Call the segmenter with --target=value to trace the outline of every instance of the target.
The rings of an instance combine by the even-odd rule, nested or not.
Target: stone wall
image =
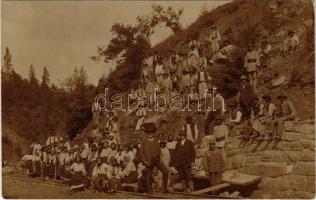
[[[262,181],[259,183],[258,188],[251,196],[251,198],[313,198],[315,194],[315,130],[314,121],[310,120],[306,121],[288,122],[285,123],[285,129],[281,141],[252,141],[244,142],[236,137],[234,137],[228,146],[227,157],[227,168],[230,170],[235,170],[242,173],[263,176]]]

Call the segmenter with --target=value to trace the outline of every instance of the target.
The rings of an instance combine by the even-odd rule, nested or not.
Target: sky
[[[196,20],[201,12],[201,8],[205,6],[207,10],[211,10],[228,1],[217,1],[163,1],[159,2],[151,1],[2,1],[1,10],[1,53],[3,58],[5,48],[9,47],[13,60],[14,70],[24,77],[28,77],[29,68],[31,64],[34,66],[37,77],[41,77],[43,67],[46,66],[50,74],[51,82],[58,84],[73,72],[75,66],[81,67],[82,66],[87,70],[89,83],[96,84],[101,76],[108,73],[109,69],[115,65],[92,61],[89,57],[96,55],[96,46],[101,45],[107,45],[112,36],[110,29],[113,23],[135,24],[136,17],[142,15],[150,13],[150,6],[155,3],[165,6],[172,6],[176,9],[184,8],[184,12],[180,21],[185,28]],[[171,35],[171,31],[167,28],[163,26],[159,26],[151,39],[152,45],[156,44]]]

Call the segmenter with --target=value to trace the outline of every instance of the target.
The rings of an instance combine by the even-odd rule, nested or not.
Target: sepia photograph
[[[44,0],[1,0],[1,134],[2,162],[1,190],[3,199],[315,199],[315,63],[314,0],[230,0],[184,1]]]

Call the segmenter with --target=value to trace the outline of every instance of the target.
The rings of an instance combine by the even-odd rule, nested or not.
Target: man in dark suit
[[[147,191],[148,193],[152,193],[152,180],[153,168],[156,167],[163,172],[163,192],[167,192],[168,174],[168,170],[166,166],[162,163],[161,158],[161,151],[160,146],[158,142],[158,139],[154,137],[154,133],[156,132],[156,129],[154,125],[149,128],[145,128],[146,135],[143,139],[140,145],[140,156],[141,160],[144,164],[146,167],[146,177]]]
[[[243,116],[245,116],[245,119],[250,119],[251,113],[251,105],[253,97],[255,96],[253,88],[248,81],[248,79],[247,77],[243,75],[240,79],[241,81],[240,90],[239,88],[238,98],[240,106],[243,112]]]
[[[179,135],[180,139],[176,145],[175,152],[175,167],[179,173],[179,177],[182,183],[185,192],[192,192],[194,191],[194,187],[192,179],[192,175],[191,171],[192,169],[191,164],[195,161],[196,151],[195,153],[195,148],[193,142],[187,139],[186,140],[186,135],[185,131],[181,130]],[[189,189],[188,191],[187,187],[188,185]]]

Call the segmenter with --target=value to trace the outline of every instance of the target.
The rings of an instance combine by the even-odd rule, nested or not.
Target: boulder
[[[283,135],[284,140],[287,141],[296,141],[302,138],[302,134],[294,132],[284,132]]]
[[[251,165],[247,168],[244,168],[243,171],[248,174],[261,176],[268,177],[276,177],[284,175],[286,175],[287,171],[287,166],[286,162],[258,162],[260,163],[255,163]]]
[[[300,175],[311,176],[315,176],[315,163],[313,162],[300,162],[295,164],[292,172],[293,175]]]
[[[313,134],[314,135],[307,134],[309,135],[304,134],[303,137],[310,140],[315,140],[315,135]]]
[[[305,140],[304,138],[299,141],[299,142],[302,147],[310,150],[315,151],[315,142],[314,140],[306,139]]]
[[[292,162],[305,161],[305,162],[308,161],[314,161],[315,159],[315,152],[310,150],[305,149],[302,151],[288,151],[284,152],[287,156],[288,157],[288,161]]]
[[[307,180],[306,176],[301,176],[289,175],[285,175],[287,176],[282,176],[274,178],[267,178],[267,177],[262,180],[262,184],[261,185],[262,189],[264,189],[273,188],[274,190],[281,191],[289,190],[298,191],[306,191],[307,187]]]
[[[242,154],[238,154],[232,157],[228,158],[227,159],[226,168],[229,169],[235,169],[243,167],[245,164],[245,160],[246,156]]]
[[[228,150],[226,154],[227,157],[232,157],[238,154],[243,154],[243,152],[244,154],[243,149],[230,149],[232,150]]]
[[[277,150],[286,151],[302,151],[304,148],[300,142],[298,141],[289,142],[287,141],[283,141],[281,142],[277,145],[275,149]]]
[[[259,155],[255,156],[246,156],[245,160],[245,164],[252,163],[260,162],[261,160],[261,156]]]
[[[279,191],[277,195],[278,196],[277,198],[294,199],[310,199],[314,198],[315,194],[307,192],[301,191],[296,191],[289,190],[285,191]]]
[[[263,152],[262,156],[261,161],[266,162],[285,162],[289,159],[287,159],[287,154],[282,151],[268,150],[267,150]]]
[[[301,133],[304,134],[315,134],[315,125],[313,124],[303,124],[299,126],[297,130]]]
[[[305,21],[303,22],[305,26],[310,28],[311,27],[313,26],[314,21],[311,19],[305,19],[307,20],[303,20]]]
[[[306,191],[308,192],[315,193],[315,176],[308,176],[306,177],[307,179],[307,186]]]

